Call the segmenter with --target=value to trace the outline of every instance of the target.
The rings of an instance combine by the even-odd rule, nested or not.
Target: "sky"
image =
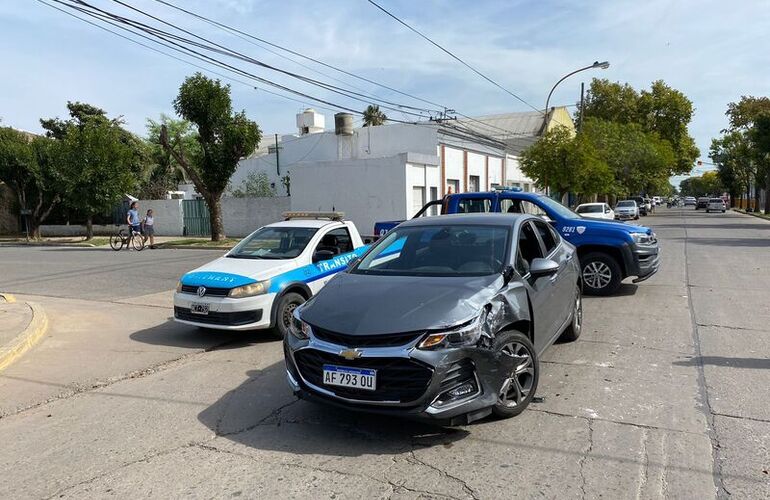
[[[611,68],[580,73],[561,83],[551,99],[551,105],[573,105],[579,100],[580,84],[596,77],[629,83],[639,90],[660,78],[693,100],[696,114],[689,128],[706,163],[710,142],[727,124],[724,114],[727,104],[743,95],[770,95],[770,51],[766,50],[770,29],[770,5],[767,1],[657,0],[527,1],[521,0],[379,0],[380,4],[533,106],[542,109],[551,86],[566,73],[594,62],[608,60]],[[100,106],[111,116],[123,116],[129,129],[143,135],[147,118],[156,118],[162,113],[173,115],[172,102],[184,77],[201,69],[155,52],[80,21],[41,3],[54,0],[1,0],[0,5],[0,50],[3,70],[0,79],[0,124],[39,133],[39,118],[66,115],[66,102],[77,100]],[[364,0],[167,0],[172,3],[261,38],[386,85],[471,116],[529,110],[529,106],[493,86]],[[152,0],[120,0],[207,38],[284,69],[401,104],[435,107],[299,59],[305,67]],[[335,113],[306,98],[293,96],[291,100],[265,92],[285,92],[231,75],[241,81],[230,81],[234,106],[256,121],[265,134],[295,132],[295,114],[310,106],[326,114],[327,126]],[[367,104],[351,100],[263,68],[228,60],[256,75],[345,106],[362,110]],[[113,0],[87,0],[94,5],[129,16],[141,18]],[[385,111],[393,119],[415,119],[398,111]],[[227,73],[204,65],[211,77]]]

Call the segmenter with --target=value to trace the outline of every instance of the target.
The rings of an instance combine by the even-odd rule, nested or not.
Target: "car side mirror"
[[[506,265],[502,272],[502,276],[504,281],[504,285],[506,285],[510,282],[514,275],[514,270],[513,266],[509,265]]]
[[[530,275],[535,278],[553,275],[557,273],[559,269],[559,264],[553,260],[542,258],[534,258],[530,267]]]
[[[334,253],[329,250],[318,250],[313,254],[312,261],[314,263],[331,259],[334,257]]]

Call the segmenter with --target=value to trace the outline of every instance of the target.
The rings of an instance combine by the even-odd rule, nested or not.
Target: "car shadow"
[[[608,296],[595,296],[584,294],[584,300],[605,300],[610,299],[613,297],[620,297],[635,296],[639,288],[639,285],[631,283],[621,283],[618,289],[612,294]]]
[[[254,449],[305,455],[318,455],[342,457],[355,457],[367,455],[398,454],[411,450],[416,446],[425,447],[442,445],[447,447],[471,434],[465,429],[449,428],[398,418],[357,412],[295,398],[286,384],[285,365],[281,360],[265,369],[246,372],[247,379],[238,387],[228,392],[198,415],[198,420],[205,425],[217,436]]]
[[[177,323],[170,318],[169,320],[153,327],[131,333],[129,337],[135,341],[153,345],[209,350],[214,349],[235,349],[257,344],[279,341],[266,330],[238,332],[200,328]]]
[[[756,369],[770,369],[770,359],[764,358],[756,358],[713,356],[695,356],[686,360],[676,361],[672,364],[679,366],[690,366],[709,365],[735,368]]]

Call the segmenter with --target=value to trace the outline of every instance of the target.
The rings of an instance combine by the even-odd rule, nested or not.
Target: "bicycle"
[[[110,245],[113,250],[117,251],[121,250],[125,245],[126,249],[130,246],[137,251],[142,251],[145,247],[145,242],[140,232],[136,231],[129,231],[129,235],[125,229],[121,228],[118,232],[110,237]]]

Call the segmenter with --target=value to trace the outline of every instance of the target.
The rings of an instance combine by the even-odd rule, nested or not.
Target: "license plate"
[[[190,309],[191,313],[195,314],[204,315],[208,315],[209,313],[210,304],[206,303],[192,303]]]
[[[376,389],[376,370],[372,369],[364,369],[330,365],[323,365],[323,381],[325,385],[330,385],[368,390],[373,391]]]

